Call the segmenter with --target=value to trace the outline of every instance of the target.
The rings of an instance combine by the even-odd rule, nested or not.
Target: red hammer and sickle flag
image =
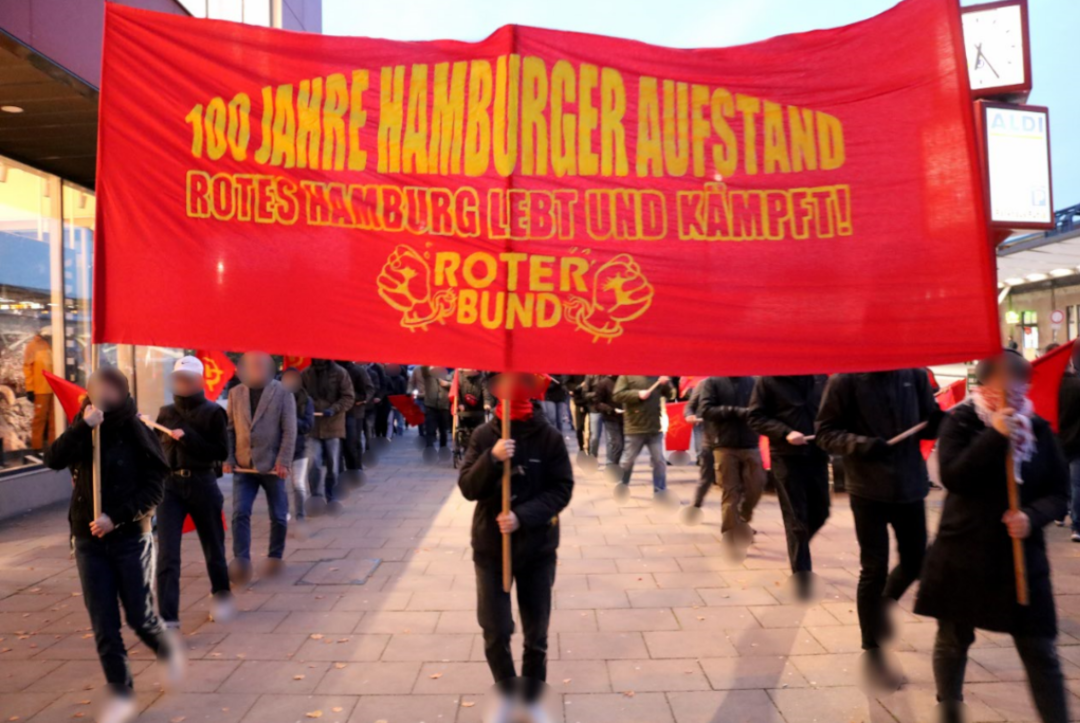
[[[87,393],[85,389],[78,385],[46,371],[43,375],[63,408],[69,424],[73,423],[82,405]]]
[[[225,353],[218,351],[211,351],[197,350],[195,354],[202,362],[204,366],[204,382],[207,399],[217,400],[225,386],[235,372],[235,366]]]

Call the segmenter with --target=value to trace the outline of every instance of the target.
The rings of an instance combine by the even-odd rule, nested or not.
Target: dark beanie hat
[[[116,389],[120,392],[122,397],[127,397],[130,393],[129,383],[127,378],[118,368],[111,366],[101,366],[90,376],[90,381],[97,381],[108,384]]]

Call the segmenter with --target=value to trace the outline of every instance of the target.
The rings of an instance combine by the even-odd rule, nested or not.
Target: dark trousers
[[[389,426],[389,421],[391,405],[388,399],[383,398],[376,407],[375,412],[375,436],[384,437],[388,436]]]
[[[75,559],[81,582],[84,601],[92,624],[97,650],[108,685],[116,695],[133,696],[133,680],[121,631],[121,605],[128,623],[144,644],[160,658],[169,654],[170,646],[163,623],[155,613],[153,592],[154,544],[151,534],[122,536],[114,532],[104,538],[76,538],[75,543]]]
[[[552,589],[556,573],[556,555],[514,566],[513,571],[524,638],[524,648],[522,662],[522,677],[526,679],[526,696],[536,696],[540,687],[535,682],[546,682],[547,664],[548,631],[552,605]],[[516,674],[511,649],[511,637],[514,632],[510,594],[503,591],[501,565],[496,561],[489,563],[475,563],[478,603],[478,621],[483,632],[485,655],[495,681],[503,687],[515,678]]]
[[[374,443],[373,441],[376,435],[375,423],[376,417],[376,411],[374,407],[369,407],[365,410],[362,422],[362,429],[364,437],[364,451],[372,449]]]
[[[350,411],[345,417],[346,427],[346,436],[343,441],[342,454],[345,470],[362,470],[362,441],[361,437],[363,421]]]
[[[328,503],[334,501],[337,481],[340,470],[340,451],[342,440],[337,438],[327,439],[318,439],[314,437],[308,437],[306,444],[306,456],[310,460],[308,473],[309,477],[308,488],[312,497],[324,497]]]
[[[765,488],[767,477],[759,448],[718,448],[713,449],[713,456],[716,469],[715,474],[721,488],[721,506],[722,510],[721,533],[736,532],[751,521],[756,507]]]
[[[614,420],[609,419],[604,419],[604,431],[607,436],[607,465],[612,466],[617,466],[620,464],[624,448],[624,433],[622,419]]]
[[[572,400],[571,403],[571,415],[572,421],[575,431],[579,449],[586,450],[585,433],[585,429],[586,409],[584,404],[580,404]]]
[[[185,519],[190,514],[201,543],[213,594],[228,593],[230,588],[225,548],[225,531],[222,517],[223,497],[213,472],[203,472],[186,478],[171,476],[166,480],[163,500],[157,509],[158,554],[157,559],[157,590],[160,614],[165,622],[177,622],[179,618],[182,532]]]
[[[448,441],[448,436],[451,425],[451,414],[449,409],[428,408],[425,413],[426,415],[425,422],[427,429],[426,438],[426,446],[430,447],[434,447],[437,435],[440,448],[446,448]]]
[[[703,446],[700,451],[698,456],[699,472],[699,480],[695,491],[694,502],[694,506],[699,508],[702,507],[706,496],[711,488],[716,484],[716,478],[714,456],[712,447]]]
[[[792,573],[812,571],[810,541],[826,522],[830,513],[830,496],[828,472],[828,456],[815,451],[805,455],[774,455],[771,460],[784,524]]]
[[[864,650],[879,648],[886,626],[884,599],[899,600],[910,585],[919,578],[927,544],[927,534],[924,502],[898,503],[883,502],[850,495],[850,504],[854,517],[857,539],[860,549],[860,574],[857,591],[857,607]],[[900,561],[893,570],[889,572],[889,525],[894,529]]]
[[[1013,636],[1014,642],[1027,674],[1032,697],[1043,723],[1065,723],[1069,720],[1063,676],[1054,638],[1027,637]],[[945,705],[960,703],[963,699],[963,686],[969,649],[975,638],[975,630],[971,625],[944,620],[939,621],[933,654],[933,667],[938,701]]]
[[[270,518],[270,536],[268,557],[281,559],[284,554],[287,530],[288,498],[284,480],[272,474],[234,474],[233,483],[233,557],[250,560],[251,530],[250,520],[254,503],[260,489],[265,490]]]

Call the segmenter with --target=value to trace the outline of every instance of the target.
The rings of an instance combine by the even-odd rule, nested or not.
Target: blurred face
[[[264,353],[250,352],[243,355],[238,371],[241,381],[250,388],[260,389],[266,386],[271,378],[271,358]]]
[[[300,373],[293,371],[283,375],[281,380],[286,389],[294,394],[299,391],[301,384],[301,377]]]
[[[91,376],[88,385],[88,395],[93,405],[105,411],[113,410],[118,408],[124,400],[122,391],[107,381],[97,377]]]
[[[172,392],[175,396],[187,397],[196,394],[203,389],[203,381],[201,377],[195,374],[188,372],[173,372],[170,377],[170,384]]]
[[[392,376],[395,376],[400,374],[402,370],[401,365],[395,364],[389,364],[385,367],[387,373]]]

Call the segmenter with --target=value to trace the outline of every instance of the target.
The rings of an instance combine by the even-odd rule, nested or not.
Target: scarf
[[[527,399],[522,400],[516,399],[511,399],[509,404],[511,421],[524,421],[532,418],[533,414],[533,406],[531,401]],[[500,401],[495,408],[495,416],[501,420],[503,412],[503,405]]]
[[[1010,407],[1015,410],[1013,418],[1017,424],[1010,438],[1010,447],[1012,452],[1016,475],[1017,484],[1022,484],[1021,465],[1032,458],[1035,448],[1035,439],[1032,425],[1033,405],[1027,397],[1028,385],[1014,385],[1004,392],[980,385],[972,389],[970,398],[980,420],[988,427],[993,426],[993,416],[1000,409]]]

